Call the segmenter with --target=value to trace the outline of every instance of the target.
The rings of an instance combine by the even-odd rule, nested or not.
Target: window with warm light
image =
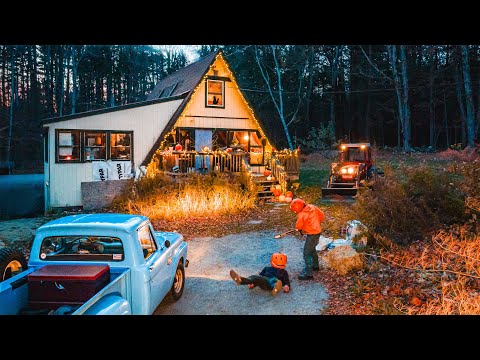
[[[78,130],[70,130],[66,131],[57,131],[57,162],[80,162],[81,160],[80,156],[81,132]]]
[[[131,133],[110,133],[110,159],[115,160],[131,160]]]
[[[206,107],[216,107],[223,108],[225,107],[224,100],[225,82],[220,80],[213,80],[207,79],[206,84]]]
[[[177,143],[181,145],[183,150],[187,151],[191,151],[195,149],[195,142],[194,144],[195,136],[195,130],[193,129],[185,129],[181,128],[183,129],[178,129],[177,136],[178,141]]]
[[[106,132],[85,132],[85,161],[106,160]]]
[[[259,137],[257,132],[250,132],[250,165],[263,165],[264,161],[264,148]]]
[[[55,145],[56,151],[56,163],[81,163],[95,161],[104,161],[108,160],[121,161],[131,161],[133,155],[132,151],[133,145],[133,131],[89,130],[70,130],[62,129],[56,131],[56,141]]]

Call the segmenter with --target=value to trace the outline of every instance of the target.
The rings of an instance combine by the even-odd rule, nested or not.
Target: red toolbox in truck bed
[[[28,275],[29,301],[29,306],[36,308],[50,308],[55,309],[62,305],[80,305],[88,300],[109,283],[110,277],[110,269],[109,265],[47,265],[39,269]]]

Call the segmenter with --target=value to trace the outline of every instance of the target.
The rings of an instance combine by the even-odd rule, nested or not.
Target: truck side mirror
[[[167,248],[170,247],[171,244],[169,240],[165,240],[164,244],[166,248],[167,246]]]

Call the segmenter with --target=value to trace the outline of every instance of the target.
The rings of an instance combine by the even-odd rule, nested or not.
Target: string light
[[[262,138],[265,138],[267,143],[265,147],[273,151],[274,149],[269,140],[263,131],[262,127],[256,118],[254,111],[245,98],[242,93],[231,70],[230,69],[221,52],[216,55],[215,59],[209,67],[209,69],[205,74],[202,79],[193,90],[191,96],[184,109],[178,118],[171,131],[165,135],[158,148],[155,152],[150,162],[147,166],[147,174],[155,172],[156,168],[155,164],[159,162],[158,157],[162,155],[165,152],[164,147],[168,137],[171,136],[175,136],[177,127],[182,118],[185,118],[189,116],[189,109],[199,88],[203,88],[203,84],[205,83],[209,75],[216,66],[217,60],[221,60],[232,83],[237,92],[241,97],[257,127],[257,129],[260,133]],[[198,152],[194,153],[198,155]],[[295,150],[290,153],[297,151]]]

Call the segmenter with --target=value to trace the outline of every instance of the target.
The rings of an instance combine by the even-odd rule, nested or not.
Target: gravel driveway
[[[274,234],[270,231],[263,231],[229,235],[222,238],[214,238],[210,237],[196,238],[189,241],[188,257],[190,264],[186,271],[185,289],[182,298],[174,303],[169,296],[159,305],[154,314],[159,315],[175,315],[180,314],[199,315],[319,315],[324,308],[327,295],[318,275],[314,275],[316,279],[308,281],[299,281],[297,276],[303,268],[303,259],[302,254],[304,241],[292,236],[287,236],[281,239],[273,239]],[[270,261],[271,253],[279,251],[284,252],[288,256],[287,270],[289,274],[291,283],[291,291],[287,293],[280,292],[275,298],[268,292],[257,287],[251,290],[246,286],[239,286],[229,277],[229,272],[232,268],[244,277],[259,273]]]

